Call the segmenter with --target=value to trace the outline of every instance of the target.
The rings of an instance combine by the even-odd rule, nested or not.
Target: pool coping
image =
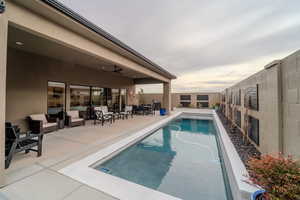
[[[239,200],[255,200],[257,196],[265,192],[263,189],[253,184],[250,184],[248,171],[247,170],[232,142],[218,115],[214,109],[212,112],[214,121],[218,130],[220,139],[221,147],[226,168],[232,192],[233,198]]]
[[[166,118],[159,121],[115,143],[68,166],[58,171],[59,172],[76,180],[101,191],[118,199],[123,200],[138,200],[142,199],[147,200],[179,200],[181,199],[137,184],[118,177],[113,176],[97,170],[92,167],[101,160],[109,159],[124,149],[145,137],[177,117],[186,114],[194,114],[194,118],[200,115],[199,118],[212,118],[218,130],[221,141],[221,146],[225,164],[229,179],[234,200],[250,200],[255,192],[259,191],[258,188],[246,182],[248,173],[229,137],[219,118],[214,110],[198,110],[197,112],[194,110],[186,111],[179,111]]]

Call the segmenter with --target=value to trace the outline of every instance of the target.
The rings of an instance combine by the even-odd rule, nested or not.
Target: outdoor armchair
[[[58,118],[52,118],[48,115],[44,114],[33,114],[28,117],[29,123],[29,128],[31,131],[31,132],[36,134],[43,133],[47,133],[55,131],[59,130],[58,129]]]
[[[133,117],[133,106],[125,106],[124,112],[120,112],[121,116],[122,114],[123,120],[126,116],[126,120],[130,114],[132,119]]]
[[[7,122],[6,124],[5,122],[5,168],[8,168],[10,164],[14,154],[24,151],[26,152],[24,153],[29,153],[29,151],[32,151],[37,152],[38,157],[42,155],[42,133],[38,134],[32,134],[31,132],[21,133],[19,128],[17,126],[13,126],[11,123]]]
[[[117,112],[110,112],[108,111],[108,107],[106,106],[98,106],[100,107],[95,107],[95,110],[98,110],[102,111],[103,115],[110,115],[112,116],[112,120],[115,121],[115,119],[119,119],[120,118],[120,114]]]
[[[100,110],[95,110],[95,115],[94,124],[96,125],[98,120],[99,121],[100,121],[102,125],[103,126],[106,121],[111,123],[112,125],[113,119],[113,115],[109,114],[105,114]]]
[[[71,111],[67,111],[66,120],[66,125],[70,127],[85,125],[85,119],[81,117],[79,112],[78,110],[75,110]]]

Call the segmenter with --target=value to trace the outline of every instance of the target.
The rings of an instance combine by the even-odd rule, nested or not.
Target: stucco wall
[[[3,186],[4,182],[4,175],[5,149],[5,113],[6,97],[5,99],[6,93],[6,78],[7,50],[6,46],[7,46],[8,24],[7,18],[5,13],[1,14],[0,15],[0,150],[0,181],[0,187]]]
[[[212,106],[216,104],[216,103],[220,103],[220,94],[218,93],[172,93],[171,96],[171,104],[172,108],[181,106],[180,101],[180,95],[191,95],[191,107],[197,107],[197,95],[208,95],[209,97],[209,106]],[[148,93],[150,94],[145,93],[147,94],[137,95],[137,96],[139,103],[152,104],[152,100],[156,100],[157,101],[162,102],[163,98],[163,95],[158,93]]]
[[[31,114],[38,113],[47,113],[47,81],[57,81],[66,83],[67,85],[71,84],[115,88],[127,88],[134,91],[133,81],[131,79],[112,74],[112,73],[100,71],[83,66],[79,66],[71,63],[66,63],[48,58],[15,50],[8,47],[7,66],[7,94],[6,99],[7,103],[6,108],[6,121],[11,121],[25,128],[26,126],[25,117]],[[131,101],[134,97],[129,97],[128,100]],[[134,95],[134,92],[128,93]]]

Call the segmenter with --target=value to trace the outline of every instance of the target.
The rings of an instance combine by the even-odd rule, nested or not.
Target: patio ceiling
[[[28,32],[11,25],[9,25],[8,32],[8,47],[27,52],[44,56],[69,63],[80,65],[84,67],[89,67],[101,71],[108,71],[113,73],[116,75],[124,76],[130,78],[140,80],[148,79],[154,82],[158,80],[150,78],[146,75],[132,70],[115,64],[95,56],[90,55],[82,51],[76,50],[72,48],[69,48],[56,42]]]

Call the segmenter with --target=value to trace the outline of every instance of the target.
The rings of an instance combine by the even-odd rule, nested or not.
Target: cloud
[[[152,60],[178,76],[178,80],[174,81],[173,90],[209,90],[213,91],[222,89],[262,69],[264,65],[273,60],[283,58],[300,47],[300,14],[299,10],[300,0],[289,0],[288,2],[280,0],[253,0],[249,1],[235,0],[163,0],[141,1],[139,0],[125,1],[113,0],[107,1],[89,0],[88,4],[78,0],[60,0],[65,4]],[[160,90],[158,86],[147,86],[151,91]]]

